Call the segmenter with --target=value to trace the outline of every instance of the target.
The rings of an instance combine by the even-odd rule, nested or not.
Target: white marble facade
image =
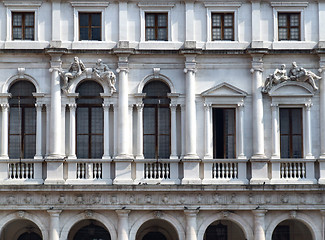
[[[302,1],[240,0],[236,1],[206,0],[163,1],[121,0],[117,1],[103,0],[0,0],[0,231],[0,240],[21,240],[33,233],[45,240],[75,240],[83,227],[93,226],[105,231],[103,239],[122,240],[162,239],[171,240],[210,240],[207,232],[208,226],[227,225],[226,240],[275,240],[279,239],[302,240],[320,240],[325,238],[325,196],[323,187],[325,182],[325,0]],[[145,157],[144,140],[146,128],[144,88],[156,80],[164,83],[170,90],[167,95],[170,127],[168,157],[157,159]],[[80,158],[77,151],[79,128],[76,123],[81,99],[78,87],[89,81],[101,86],[98,106],[102,114],[102,156]],[[13,85],[22,82],[32,83],[35,90],[32,94],[35,126],[33,156],[27,158],[11,157],[10,137],[14,136],[13,117],[15,95],[10,93]],[[280,126],[282,109],[299,109],[301,116],[300,157],[282,157],[283,143]],[[233,157],[215,157],[215,109],[232,109],[234,114]],[[293,62],[321,78],[315,80],[316,88],[307,81],[279,81],[266,91],[262,91],[266,79],[285,63],[288,74]],[[167,15],[166,40],[146,40],[146,15],[159,13]],[[226,14],[233,16],[232,41],[213,40],[213,14]],[[99,40],[80,40],[80,16],[89,13],[100,15]],[[297,40],[282,40],[279,31],[281,24],[278,16],[296,14],[299,20]],[[15,39],[17,24],[13,19],[20,14],[33,16],[33,40]],[[64,78],[76,56],[85,65],[68,79],[68,83],[64,85]],[[103,72],[112,74],[110,80],[104,76]],[[98,67],[99,58],[105,66]],[[24,17],[24,27],[29,27]]]

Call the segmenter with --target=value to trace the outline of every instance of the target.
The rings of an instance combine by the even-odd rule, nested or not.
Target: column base
[[[135,159],[144,159],[144,156],[142,155],[139,155],[135,156]]]
[[[238,155],[237,159],[243,160],[247,160],[247,157],[244,155]]]
[[[34,158],[36,160],[42,160],[44,158],[40,155],[35,155]]]
[[[9,156],[7,155],[1,155],[0,158],[1,160],[5,160],[9,159]]]
[[[265,159],[258,159],[254,158],[256,159],[251,159],[251,165],[252,177],[250,181],[251,184],[265,184],[270,182],[268,168],[268,161],[270,160],[263,158]]]
[[[324,153],[320,155],[319,158],[321,160],[325,160],[325,153]]]
[[[178,160],[178,156],[174,155],[172,156],[171,154],[170,159],[173,160]]]
[[[181,180],[182,184],[201,184],[202,182],[202,181],[200,177],[200,168],[199,170],[201,159],[197,158],[198,159],[192,159],[194,158],[186,159],[184,156],[183,163],[184,178]]]
[[[47,178],[44,182],[44,184],[64,184],[65,182],[64,178],[63,177],[63,161],[61,160],[56,159],[56,161],[53,160],[47,161]]]
[[[184,155],[183,159],[188,160],[196,160],[200,159],[198,155],[196,154],[188,154]]]
[[[76,160],[77,159],[76,155],[69,155],[68,158],[70,160]]]
[[[314,159],[316,158],[312,155],[309,155],[305,156],[305,159]]]
[[[104,160],[112,160],[112,158],[108,155],[103,155],[102,158]]]
[[[133,184],[132,173],[132,159],[128,159],[122,158],[124,159],[115,159],[115,179],[113,180],[113,184]]]
[[[118,155],[114,158],[117,160],[133,160],[134,158],[134,156],[130,154],[122,154]]]

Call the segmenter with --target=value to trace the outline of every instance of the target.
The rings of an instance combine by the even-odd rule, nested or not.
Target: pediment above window
[[[206,99],[205,100],[206,103],[216,104],[221,104],[232,105],[241,103],[243,100],[247,95],[247,93],[240,89],[228,83],[224,82],[209,89],[201,93],[201,96]]]
[[[201,93],[202,97],[225,97],[223,96],[230,97],[243,97],[247,96],[247,93],[225,82],[224,82],[205,91]]]
[[[269,96],[274,97],[310,97],[314,96],[314,91],[311,85],[307,83],[303,82],[290,81],[286,81],[275,86],[268,92]]]

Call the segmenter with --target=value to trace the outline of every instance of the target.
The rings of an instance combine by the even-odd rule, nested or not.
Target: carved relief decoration
[[[292,68],[290,69],[288,73],[287,72],[285,63],[281,65],[280,69],[275,69],[275,71],[266,78],[264,85],[261,91],[264,93],[268,93],[272,88],[274,86],[284,82],[292,81],[301,82],[305,82],[311,85],[314,91],[318,91],[318,88],[315,81],[321,79],[321,78],[311,71],[297,66],[296,62],[292,62]]]
[[[69,93],[69,89],[73,81],[80,76],[84,74],[85,74],[87,78],[93,78],[101,82],[108,84],[109,89],[111,94],[115,92],[116,92],[115,84],[116,82],[116,76],[113,72],[108,66],[108,65],[103,63],[101,59],[98,59],[94,67],[92,68],[86,68],[82,61],[77,57],[74,57],[74,59],[69,68],[67,71],[60,71],[59,73],[63,81],[61,88],[64,93]]]

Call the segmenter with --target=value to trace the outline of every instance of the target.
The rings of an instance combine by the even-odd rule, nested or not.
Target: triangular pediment
[[[204,97],[222,97],[226,96],[233,97],[243,97],[247,96],[247,93],[236,87],[235,87],[228,83],[224,82],[211,88],[201,93],[201,96]]]
[[[314,91],[310,84],[303,82],[292,81],[288,81],[277,85],[272,88],[269,92],[269,96],[274,97],[301,97],[312,96],[314,95]]]

